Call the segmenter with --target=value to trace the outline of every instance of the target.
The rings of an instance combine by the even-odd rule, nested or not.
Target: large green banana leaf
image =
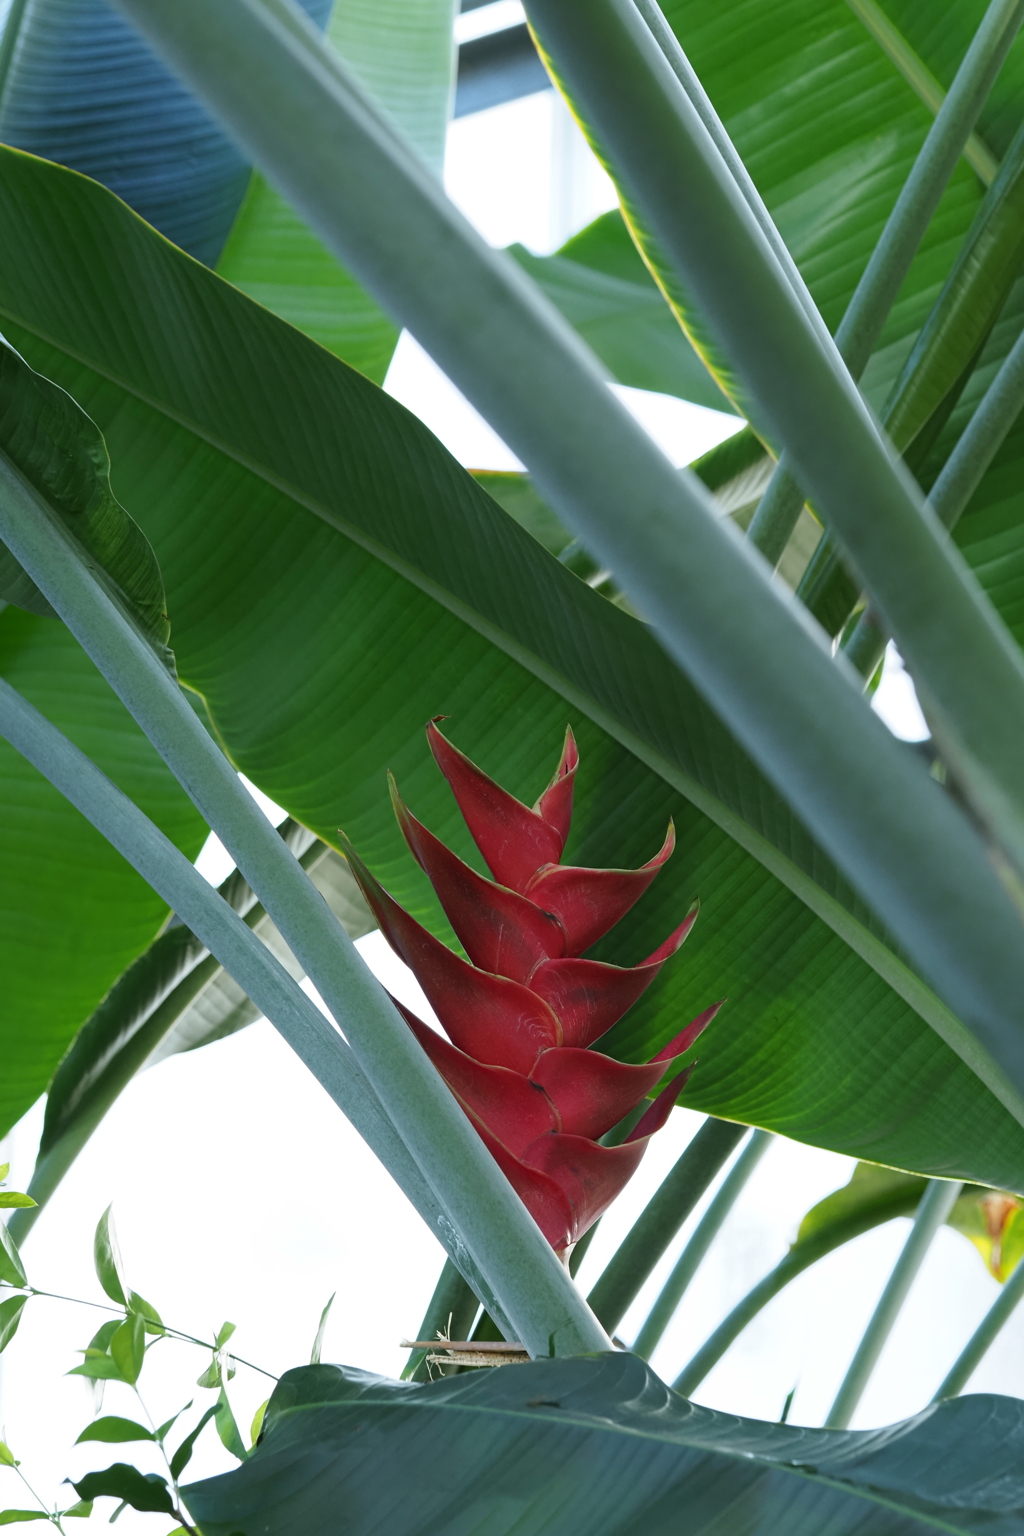
[[[65,391],[33,371],[16,351],[0,338],[0,449],[44,500],[55,524],[85,555],[127,617],[173,675],[165,592],[155,554],[142,532],[112,495],[109,478],[109,458],[99,430]],[[47,600],[4,544],[0,543],[0,598],[32,612],[55,617]]]
[[[1016,336],[1004,322],[993,342],[992,334],[1016,284],[1024,257],[1024,129],[1016,135],[966,237],[948,278],[883,409],[882,422],[893,444],[917,471],[957,404],[960,396],[983,359],[982,375],[987,379]],[[799,589],[799,596],[831,635],[841,631],[858,595],[857,583],[840,564],[833,541],[823,539]]]
[[[918,93],[851,7],[841,0],[667,0],[663,9],[760,191],[830,328],[836,328],[933,118]],[[943,282],[985,189],[974,170],[960,161],[863,378],[865,390],[876,407],[884,401]],[[931,9],[942,25],[914,25],[914,43],[926,68],[947,86],[984,12],[983,0]],[[980,121],[979,134],[996,157],[1002,154],[1024,115],[1024,44],[1017,39]],[[744,410],[744,388],[679,284],[650,247],[647,253],[683,321],[725,392]],[[629,215],[640,240],[648,241],[636,210]]]
[[[41,1093],[73,1035],[129,963],[148,945],[167,916],[167,907],[105,840],[14,750],[0,742],[0,977],[0,1135],[4,1134]],[[193,859],[208,829],[116,697],[61,623],[7,606],[0,615],[0,676],[16,688],[87,753]]]
[[[955,540],[990,599],[1018,643],[1024,645],[1024,441],[1024,421],[1018,419],[953,532]],[[947,427],[922,471],[923,482],[930,485],[1002,361],[1024,327],[1024,283],[1018,282],[993,332],[980,363]]]
[[[249,180],[249,168],[219,126],[158,60],[131,26],[104,0],[19,0],[4,9],[6,24],[0,43],[0,140],[80,170],[107,185],[172,240],[202,261],[214,262],[231,227]],[[331,0],[300,0],[307,12],[323,25]]]
[[[666,13],[753,176],[831,329],[840,319],[931,120],[908,72],[903,72],[845,0],[801,0],[780,4],[762,0],[667,0]],[[960,161],[861,382],[874,407],[881,410],[947,277],[986,190],[966,161]],[[998,611],[1020,641],[1024,641],[1024,493],[1020,492],[1024,434],[1019,426],[979,488],[956,533],[957,541]],[[984,0],[937,6],[926,0],[887,0],[884,9],[906,45],[943,87],[948,87],[985,9]],[[922,472],[922,483],[929,485],[1024,323],[1024,296],[1017,285],[954,412]],[[978,134],[996,157],[1003,156],[1024,118],[1024,38],[1017,39],[981,115]],[[712,369],[727,380],[726,363],[705,336]],[[963,366],[950,364],[950,383]]]
[[[31,1184],[36,1205],[17,1213],[9,1230],[19,1243],[105,1114],[137,1072],[173,1054],[198,1048],[247,1027],[261,1012],[195,936],[181,922],[167,927],[118,979],[94,1013],[81,1026],[48,1085],[44,1120]],[[353,939],[372,930],[374,923],[345,860],[289,818],[278,830]],[[262,940],[289,973],[300,980],[303,972],[272,921],[236,868],[219,887],[220,894]]]
[[[104,0],[35,0],[13,6],[0,46],[0,140],[79,170],[106,184],[176,244],[207,263],[216,263],[227,278],[381,382],[397,341],[397,328],[245,161],[208,114],[155,57],[141,38]],[[335,0],[299,0],[321,27],[330,17],[329,36],[405,134],[440,171],[454,81],[453,0]]]
[[[714,409],[731,410],[730,404],[678,324],[642,260],[617,209],[599,217],[552,256],[536,257],[521,246],[510,247],[510,253],[539,285],[621,383],[635,387],[673,394]]]
[[[447,713],[454,739],[531,801],[551,772],[567,717],[578,731],[584,762],[570,856],[596,865],[636,864],[654,852],[672,815],[679,849],[660,880],[600,951],[609,959],[634,963],[655,947],[699,894],[702,918],[682,954],[608,1040],[616,1054],[646,1057],[707,1003],[727,993],[731,1001],[704,1039],[686,1103],[871,1159],[1011,1188],[1024,1186],[1024,1130],[999,1099],[1000,1081],[975,1054],[957,1022],[887,947],[877,925],[642,626],[577,580],[496,506],[412,415],[334,357],[171,248],[100,187],[46,163],[3,150],[0,164],[0,316],[35,366],[62,382],[106,432],[116,493],[153,541],[165,577],[180,676],[205,697],[215,725],[240,768],[295,816],[330,842],[340,824],[397,897],[446,934],[426,881],[405,851],[388,804],[384,770],[393,768],[406,799],[437,833],[470,856],[469,840],[423,742],[426,719]]]
[[[674,1394],[635,1356],[620,1354],[510,1365],[425,1384],[400,1383],[337,1367],[313,1366],[287,1372],[270,1398],[261,1445],[238,1470],[186,1488],[187,1505],[207,1536],[259,1531],[261,1536],[306,1536],[344,1529],[346,1536],[365,1536],[385,1530],[392,1536],[633,1536],[748,1536],[908,1536],[928,1532],[1012,1536],[1024,1529],[1024,1404],[1008,1397],[973,1396],[942,1404],[902,1424],[871,1432],[838,1432],[745,1420],[697,1406]]]
[[[258,172],[253,174],[244,203],[216,266],[221,275],[379,383],[383,381],[399,335],[397,327]],[[336,0],[326,34],[403,134],[440,176],[454,85],[453,0]]]

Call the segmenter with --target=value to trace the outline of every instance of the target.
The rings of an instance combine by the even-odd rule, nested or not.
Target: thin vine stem
[[[106,1304],[46,1291],[32,1286],[16,1287],[0,1280],[0,1290],[8,1290],[14,1293],[49,1299],[102,1311],[110,1315],[121,1316],[123,1309]],[[208,1351],[214,1347],[208,1342],[161,1322],[159,1326],[164,1334],[183,1342],[187,1342]],[[231,1352],[231,1360],[276,1382],[280,1378],[263,1368]]]
[[[961,435],[927,498],[937,516],[949,532],[955,527],[999,450],[1024,408],[1024,336],[1023,332],[1007,356]],[[884,652],[889,635],[883,622],[870,604],[861,615],[842,647],[847,658],[864,677],[871,677]]]
[[[179,1519],[183,1528],[193,1536],[200,1536],[184,1514],[181,1505],[181,1494],[178,1481],[174,1474],[164,1441],[157,1433],[157,1426],[136,1383],[133,1387],[136,1398],[153,1434],[154,1441],[159,1447],[161,1456],[167,1469],[170,1487],[173,1491],[175,1507],[173,1513],[175,1518]]]
[[[65,1536],[66,1532],[61,1522],[61,1518],[56,1509],[50,1510],[38,1493],[30,1483],[18,1464],[15,1464],[13,1468],[21,1481],[46,1515],[49,1522],[55,1526]]]

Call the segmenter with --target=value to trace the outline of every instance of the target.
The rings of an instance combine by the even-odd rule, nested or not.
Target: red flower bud
[[[672,826],[660,852],[638,871],[576,868],[559,863],[569,831],[579,756],[570,730],[555,775],[532,810],[510,795],[446,740],[433,721],[426,729],[430,746],[494,880],[481,876],[436,838],[405,806],[391,780],[392,803],[409,848],[429,879],[469,959],[462,960],[404,911],[378,883],[342,835],[342,844],[356,878],[391,947],[412,968],[448,1037],[447,1041],[400,1004],[396,1005],[556,1251],[569,1247],[598,1219],[638,1167],[650,1136],[663,1125],[692,1071],[692,1064],[668,1081],[622,1145],[605,1147],[597,1141],[657,1087],[668,1065],[688,1050],[722,1005],[716,1002],[685,1028],[647,1065],[624,1064],[589,1048],[631,1007],[686,938],[699,912],[696,901],[679,927],[640,965],[626,969],[580,956],[639,900],[674,849]]]

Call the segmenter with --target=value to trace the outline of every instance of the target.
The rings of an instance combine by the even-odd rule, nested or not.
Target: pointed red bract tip
[[[392,1001],[409,1025],[425,1052],[462,1105],[478,1119],[518,1158],[536,1137],[562,1129],[552,1100],[543,1086],[510,1069],[483,1064],[459,1050],[392,997]]]
[[[579,754],[571,728],[567,726],[563,752],[554,776],[532,809],[560,836],[563,848],[569,832],[572,817],[575,777],[579,762]]]
[[[523,895],[528,882],[541,866],[559,862],[565,841],[555,827],[502,788],[448,741],[432,721],[427,727],[428,741],[433,755],[450,786],[471,834],[494,877],[499,882]]]
[[[623,1188],[643,1157],[649,1138],[664,1124],[692,1072],[692,1063],[660,1090],[624,1144],[605,1148],[596,1139],[624,1118],[678,1063],[722,1007],[718,1001],[686,1026],[652,1061],[638,1065],[622,1063],[588,1048],[634,1003],[690,933],[700,908],[695,901],[683,921],[642,964],[628,969],[580,957],[638,901],[675,848],[672,823],[660,852],[637,871],[563,867],[559,862],[569,830],[579,754],[570,728],[554,776],[532,809],[508,794],[440,734],[437,718],[428,728],[429,744],[494,879],[480,876],[410,813],[390,780],[394,808],[408,846],[431,883],[470,960],[460,959],[392,899],[341,837],[353,872],[392,949],[413,969],[449,1038],[435,1032],[400,1004],[396,1006],[554,1249],[561,1252],[583,1235]]]
[[[555,1251],[561,1253],[579,1238],[582,1231],[572,1202],[553,1177],[513,1155],[482,1121],[472,1116],[477,1130],[488,1149],[544,1235]],[[550,1135],[539,1138],[531,1146],[562,1139]]]
[[[623,917],[646,891],[673,851],[675,844],[674,826],[670,823],[665,841],[657,855],[637,870],[598,869],[550,864],[538,870],[525,886],[523,892],[531,901],[559,917],[567,933],[567,955],[577,956],[590,947]]]
[[[650,955],[642,962],[642,966],[660,966],[669,958],[676,953],[690,933],[699,914],[699,903],[694,901],[686,917],[676,930]]]
[[[526,983],[537,964],[565,953],[566,935],[559,920],[519,894],[478,874],[433,834],[405,807],[393,779],[389,774],[393,807],[409,848],[431,882],[445,912],[472,963],[485,971]]]
[[[646,1141],[664,1125],[693,1072],[696,1063],[691,1063],[676,1076],[657,1096],[627,1138],[627,1145]]]
[[[558,1018],[562,1029],[564,1044],[582,1047],[591,1045],[610,1029],[634,1004],[658,974],[661,964],[628,969],[580,958],[547,961],[538,966],[529,979],[530,989],[545,1000]]]
[[[691,1047],[716,1016],[727,999],[721,999],[702,1012],[651,1060],[655,1062],[668,1061],[682,1054]]]
[[[607,1147],[580,1136],[557,1135],[541,1137],[528,1147],[522,1160],[528,1169],[534,1169],[550,1178],[568,1201],[572,1212],[572,1241],[576,1241],[600,1217],[629,1181],[646,1152],[646,1142]]]
[[[531,1080],[544,1088],[558,1116],[560,1132],[592,1138],[600,1137],[620,1121],[655,1087],[665,1071],[661,1062],[642,1065],[625,1064],[594,1051],[570,1047],[559,1047],[541,1053],[531,1072]]]
[[[390,946],[414,973],[447,1034],[455,1045],[482,1062],[528,1073],[540,1050],[563,1043],[557,1018],[543,1000],[520,983],[479,970],[463,960],[410,916],[377,882],[342,833],[338,836],[353,873]]]

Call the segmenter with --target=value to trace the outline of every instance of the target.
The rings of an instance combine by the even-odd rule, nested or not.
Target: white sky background
[[[112,1201],[130,1282],[180,1328],[209,1337],[227,1317],[239,1326],[232,1345],[274,1374],[307,1359],[322,1306],[337,1291],[323,1357],[395,1375],[405,1360],[397,1341],[415,1332],[443,1261],[442,1251],[355,1133],[271,1027],[263,1022],[216,1046],[168,1061],[133,1082],[96,1134],[25,1245],[31,1280],[40,1287],[100,1302],[91,1260],[94,1223]],[[695,1395],[700,1403],[773,1420],[794,1385],[793,1423],[821,1424],[907,1230],[905,1219],[862,1237],[814,1267],[781,1295],[741,1337]],[[451,194],[495,245],[518,240],[543,253],[613,203],[608,182],[549,92],[453,124],[446,173]],[[807,1207],[848,1179],[853,1161],[779,1139],[763,1160],[701,1270],[652,1363],[669,1381],[732,1305],[784,1254]],[[138,1454],[143,1469],[160,1470],[142,1447],[71,1447],[89,1414],[87,1384],[64,1375],[103,1317],[80,1307],[40,1300],[30,1303],[18,1337],[3,1359],[0,1430],[45,1496],[55,1496],[61,1478]],[[902,1418],[922,1408],[999,1289],[965,1239],[942,1230],[854,1421],[864,1427]],[[513,456],[407,335],[400,344],[387,384],[469,467],[516,468]],[[654,1142],[639,1173],[605,1221],[581,1271],[586,1289],[702,1119],[680,1110]],[[674,462],[686,463],[736,429],[732,418],[669,398],[622,389],[623,397]],[[214,1397],[193,1384],[208,1360],[187,1346],[162,1342],[143,1377],[150,1409],[158,1423],[191,1397],[205,1407]],[[974,1377],[973,1388],[1024,1394],[1024,1308]],[[926,734],[909,679],[892,653],[874,705],[894,733],[914,740]],[[13,1187],[24,1187],[30,1176],[42,1110],[38,1105],[9,1138]],[[707,1201],[690,1220],[618,1332],[629,1342]],[[359,944],[369,963],[398,994],[415,984],[375,933]],[[243,1431],[271,1384],[241,1367],[231,1389]],[[207,1429],[192,1464],[197,1477],[227,1468],[229,1459]],[[121,1536],[166,1531],[168,1518],[125,1511],[118,1523]],[[109,1385],[104,1411],[139,1416],[127,1388]],[[11,1473],[0,1469],[0,1507],[27,1505]],[[200,865],[213,882],[225,874],[223,851],[211,840]]]

